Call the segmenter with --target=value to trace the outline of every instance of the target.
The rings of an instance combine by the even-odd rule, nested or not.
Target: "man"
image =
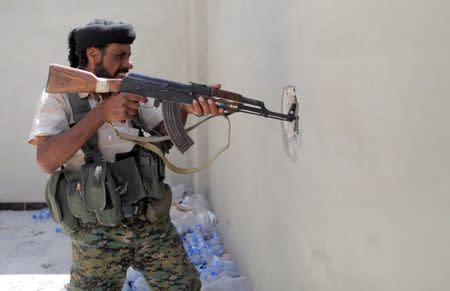
[[[171,197],[170,189],[164,182],[164,166],[159,158],[147,151],[117,137],[108,123],[112,123],[121,131],[135,135],[142,134],[142,130],[166,136],[166,130],[160,113],[148,103],[146,97],[129,93],[107,94],[48,94],[44,92],[39,103],[28,142],[35,145],[37,162],[43,171],[52,175],[47,183],[46,196],[53,217],[70,236],[72,243],[72,264],[70,290],[120,290],[124,282],[127,268],[131,265],[142,272],[153,290],[199,290],[201,286],[196,270],[187,257],[178,234],[170,221],[169,213]],[[98,77],[109,78],[122,78],[134,67],[130,61],[131,49],[135,36],[132,26],[126,23],[103,20],[94,20],[86,25],[72,30],[69,36],[69,60],[71,66],[92,72]],[[223,114],[213,103],[200,97],[198,101],[180,107],[182,116],[185,121],[188,114]],[[162,149],[167,151],[167,145],[160,145]]]

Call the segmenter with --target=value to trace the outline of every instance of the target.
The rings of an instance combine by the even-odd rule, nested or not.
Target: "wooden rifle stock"
[[[95,92],[99,93],[118,92],[122,79],[113,79],[97,78],[93,73],[75,68],[68,67],[52,64],[50,66],[46,89],[46,92],[51,93],[74,93]]]

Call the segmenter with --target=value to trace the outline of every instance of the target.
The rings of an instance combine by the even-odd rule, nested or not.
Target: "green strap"
[[[68,95],[70,104],[72,108],[73,116],[74,120],[74,124],[78,123],[83,117],[87,113],[91,110],[89,102],[88,97],[84,98],[80,98],[78,93],[69,93]],[[95,133],[85,142],[81,148],[85,155],[85,163],[95,162],[93,161],[98,162],[104,160],[97,144],[97,133]]]
[[[152,143],[170,140],[170,136],[154,137],[138,137],[134,136],[118,131],[116,127],[111,123],[109,123],[117,135],[121,138],[135,143],[153,152],[159,156],[164,162],[167,168],[176,173],[181,174],[192,174],[200,171],[206,168],[220,156],[225,150],[229,148],[231,141],[231,124],[228,116],[224,116],[228,123],[228,132],[227,136],[228,140],[226,145],[222,148],[210,159],[206,162],[197,167],[191,168],[182,168],[175,165],[167,159],[162,151],[156,146]],[[193,129],[208,120],[216,116],[209,116],[201,121],[186,129],[187,133]]]

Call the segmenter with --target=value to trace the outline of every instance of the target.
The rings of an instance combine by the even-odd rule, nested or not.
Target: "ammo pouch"
[[[67,184],[64,174],[64,170],[58,170],[52,174],[48,181],[46,186],[45,195],[46,201],[49,207],[50,211],[52,217],[55,222],[61,224],[62,227],[65,233],[70,234],[76,231],[80,228],[80,224],[79,219],[74,216],[69,209],[66,192]]]
[[[164,195],[165,189],[164,183],[165,173],[165,167],[164,163],[160,158],[160,157],[145,148],[139,147],[137,152],[136,161],[140,171],[142,178],[142,183],[148,198],[158,199],[162,199]],[[164,153],[164,144],[156,144],[160,148]]]
[[[95,217],[100,224],[107,226],[115,226],[119,224],[123,218],[121,208],[120,190],[122,185],[117,185],[111,173],[111,163],[103,161],[89,164],[83,166],[80,172],[81,180],[81,189],[82,204],[80,207],[84,206],[88,213],[91,212],[95,213]],[[76,205],[79,205],[78,200]]]
[[[165,172],[165,166],[158,156],[140,147],[137,151],[124,157],[113,163],[103,161],[90,163],[83,166],[80,171],[72,172],[64,170],[59,170],[53,173],[47,183],[45,196],[51,212],[52,218],[63,227],[64,231],[69,234],[78,230],[83,223],[97,223],[107,226],[116,226],[126,217],[143,214],[153,223],[169,215],[172,195],[169,186],[164,184]],[[138,206],[143,213],[136,212]]]
[[[153,223],[161,221],[169,217],[172,198],[172,193],[169,185],[164,183],[165,175],[165,166],[161,158],[152,152],[142,147],[139,147],[136,157],[136,161],[142,177],[142,182],[147,198],[147,205],[145,215],[148,220]],[[162,152],[166,151],[164,142],[159,144],[155,144],[160,148]]]
[[[145,216],[150,222],[155,223],[161,221],[170,216],[170,210],[172,199],[172,194],[170,186],[164,183],[164,191],[163,196],[160,200],[154,199],[148,199],[147,207]]]
[[[122,188],[117,185],[113,178],[111,171],[110,163],[102,161],[102,162],[93,163],[83,166],[81,170],[76,172],[71,172],[64,170],[59,170],[53,173],[47,183],[46,190],[46,200],[49,206],[52,217],[57,223],[60,223],[66,233],[70,234],[78,230],[82,223],[93,223],[97,222],[106,226],[114,226],[119,224],[123,217],[121,207],[121,201],[119,192]]]

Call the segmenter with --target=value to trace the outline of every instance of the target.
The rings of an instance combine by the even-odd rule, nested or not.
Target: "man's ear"
[[[101,59],[101,50],[95,47],[91,47],[86,49],[86,55],[89,63],[93,64],[97,64]]]

